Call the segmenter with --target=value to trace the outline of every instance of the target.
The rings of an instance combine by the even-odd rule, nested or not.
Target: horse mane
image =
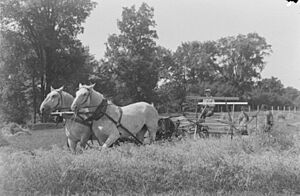
[[[65,91],[62,91],[62,100],[63,98],[62,102],[63,104],[62,108],[69,108],[73,102],[74,98],[71,94]]]

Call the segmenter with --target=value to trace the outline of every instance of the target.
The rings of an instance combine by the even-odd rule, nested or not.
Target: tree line
[[[79,82],[84,83],[96,83],[95,89],[99,91],[119,105],[124,105],[138,101],[152,102],[156,105],[179,110],[184,103],[186,95],[202,95],[205,88],[211,88],[214,96],[236,96],[248,101],[253,105],[257,104],[296,106],[300,106],[300,93],[297,89],[290,87],[285,88],[279,79],[274,77],[262,79],[261,73],[266,65],[265,57],[272,54],[271,45],[267,43],[265,39],[256,33],[224,37],[214,41],[199,41],[183,42],[174,52],[157,44],[158,35],[154,18],[154,8],[144,3],[138,9],[134,6],[123,8],[121,19],[116,22],[120,33],[110,34],[106,43],[105,56],[97,61],[89,52],[89,48],[84,46],[77,36],[84,31],[83,24],[97,4],[90,0],[77,0],[73,1],[63,0],[2,0],[0,4],[0,22],[1,26],[0,43],[0,92],[0,107],[2,120],[20,123],[25,123],[30,120],[35,122],[37,118],[38,107],[50,89],[50,86],[56,87],[65,86],[65,90],[73,94]]]

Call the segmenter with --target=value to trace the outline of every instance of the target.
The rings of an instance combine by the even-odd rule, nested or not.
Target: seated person
[[[214,114],[214,110],[215,104],[214,105],[215,100],[213,99],[211,95],[211,91],[210,89],[206,89],[205,92],[205,97],[207,98],[203,99],[203,101],[204,105],[202,106],[201,113],[199,119],[206,119],[204,118],[209,117],[213,115]]]

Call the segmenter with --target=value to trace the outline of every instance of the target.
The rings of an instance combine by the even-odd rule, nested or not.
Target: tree
[[[89,0],[76,0],[74,1],[62,0],[4,0],[0,2],[0,10],[1,14],[0,18],[2,29],[2,31],[13,31],[20,35],[29,42],[41,67],[36,73],[40,78],[42,95],[41,99],[43,99],[57,75],[57,70],[60,70],[62,66],[60,60],[70,54],[74,47],[81,48],[80,41],[75,38],[78,34],[83,32],[83,28],[81,25],[90,13],[95,4]]]
[[[278,106],[289,105],[291,106],[293,104],[291,99],[290,99],[285,95],[285,91],[284,87],[282,83],[279,79],[275,77],[270,77],[272,78],[268,78],[262,79],[263,80],[257,82],[256,86],[253,89],[250,94],[252,104],[258,105],[265,104],[271,106]]]
[[[267,78],[263,79],[257,83],[258,88],[265,92],[270,92],[275,93],[279,95],[283,95],[284,91],[284,87],[281,81],[277,78],[272,76],[271,78]]]
[[[109,65],[113,75],[116,77],[116,91],[118,95],[122,97],[123,100],[119,100],[119,103],[124,104],[137,101],[145,101],[152,102],[155,96],[154,90],[157,84],[158,78],[158,61],[156,57],[156,48],[157,50],[155,39],[158,38],[156,30],[152,29],[156,26],[153,16],[154,9],[150,7],[144,2],[138,10],[133,6],[129,8],[124,8],[122,14],[122,19],[118,21],[118,27],[120,31],[119,35],[116,34],[110,35],[106,44],[106,50],[104,59],[105,65]]]
[[[11,51],[11,54],[17,55],[24,59],[22,62],[17,60],[14,55],[7,55],[1,59],[3,68],[7,70],[9,75],[17,76],[17,72],[9,71],[21,67],[27,75],[20,83],[26,83],[26,89],[24,89],[25,97],[32,100],[27,105],[32,103],[33,107],[36,112],[37,104],[43,100],[46,93],[50,90],[50,86],[58,86],[65,85],[67,90],[73,90],[79,80],[82,82],[87,81],[89,74],[97,63],[92,56],[89,55],[89,50],[83,46],[81,42],[77,39],[77,35],[83,32],[82,24],[90,13],[95,4],[89,0],[76,0],[74,1],[62,0],[4,0],[0,2],[0,11],[1,35],[7,44],[1,46],[1,51],[11,50],[10,45],[14,45],[15,40],[14,36],[19,39],[19,42],[27,47],[27,51],[23,50],[21,54],[17,52],[18,47],[12,48],[17,51]],[[40,92],[36,87],[40,85]],[[35,98],[40,95],[39,101]]]
[[[176,96],[182,101],[179,101],[180,105],[185,101],[186,95],[191,94],[199,94],[204,91],[205,87],[210,83],[216,78],[215,66],[217,66],[215,62],[215,58],[217,54],[217,50],[215,42],[211,41],[204,42],[194,41],[192,42],[187,42],[178,47],[176,51],[173,56],[175,64],[171,65],[173,66],[167,69],[170,71],[173,78],[173,87],[178,88],[173,92],[180,92],[179,96]]]
[[[217,62],[219,66],[217,67],[217,71],[221,77],[223,81],[228,83],[238,89],[238,93],[237,96],[242,96],[245,91],[250,91],[252,86],[254,85],[254,81],[261,78],[260,74],[263,69],[265,65],[264,57],[271,53],[271,45],[267,44],[266,40],[262,37],[255,33],[250,33],[246,35],[239,35],[236,37],[228,37],[222,38],[218,40],[218,46],[219,53]]]
[[[292,87],[287,87],[285,88],[284,89],[284,95],[288,97],[290,100],[295,101],[300,95],[300,91]]]
[[[18,35],[13,32],[6,32],[6,34],[0,35],[1,42],[0,43],[0,87],[0,109],[2,116],[5,121],[13,121],[22,124],[29,119],[29,109],[28,107],[31,103],[29,99],[26,95],[26,91],[30,85],[30,77],[26,68],[27,63],[30,59],[31,51],[29,46],[27,42],[25,41]]]

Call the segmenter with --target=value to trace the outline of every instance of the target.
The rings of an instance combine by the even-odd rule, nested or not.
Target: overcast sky
[[[154,7],[154,18],[157,24],[156,28],[159,38],[157,41],[158,44],[174,51],[182,42],[191,41],[201,41],[216,40],[222,37],[233,36],[255,32],[266,38],[267,43],[271,44],[273,52],[270,56],[266,58],[267,64],[262,74],[263,78],[274,76],[280,79],[283,83],[285,87],[290,86],[294,87],[300,90],[300,2],[293,4],[289,7],[286,6],[287,2],[284,0],[146,0],[142,1],[138,0],[96,0],[97,6],[92,12],[84,25],[85,31],[80,37],[84,44],[90,47],[90,51],[98,60],[103,57],[108,36],[114,33],[119,33],[117,26],[117,19],[121,19],[122,8],[134,5],[138,8],[142,2],[146,2],[149,6]]]

